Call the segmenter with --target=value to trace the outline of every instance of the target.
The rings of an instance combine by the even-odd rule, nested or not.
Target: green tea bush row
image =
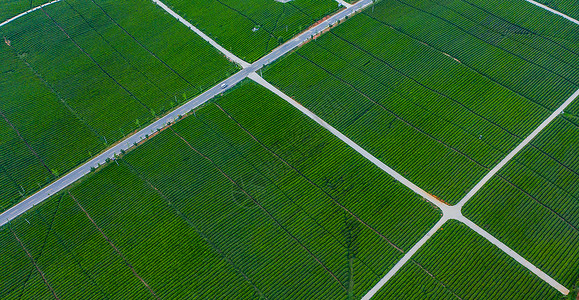
[[[499,299],[560,299],[560,293],[475,232],[457,221],[452,220],[442,227],[391,280],[376,294],[376,299],[423,299],[427,298],[446,299]]]

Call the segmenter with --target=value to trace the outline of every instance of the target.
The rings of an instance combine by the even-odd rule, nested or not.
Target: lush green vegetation
[[[53,0],[3,0],[0,4],[0,23],[35,7],[52,1]]]
[[[49,293],[49,289],[15,240],[12,229],[23,243],[57,295],[68,295],[74,298],[143,298],[154,294],[162,298],[215,298],[226,297],[240,299],[266,297],[270,299],[342,299],[362,297],[388,270],[440,217],[440,212],[277,96],[252,82],[245,83],[214,103],[210,103],[73,187],[25,214],[1,230],[2,260],[19,260],[13,263],[3,263],[1,275],[11,279],[0,292],[0,297]],[[119,276],[110,276],[111,272],[119,272]],[[148,290],[138,277],[148,284]]]
[[[579,2],[576,0],[536,0],[536,1],[556,10],[576,19],[579,19]]]
[[[579,127],[559,116],[552,124],[524,149],[464,207],[465,215],[571,290],[579,277],[579,202]]]
[[[578,27],[571,24],[559,22],[552,13],[534,10],[538,17],[517,22],[514,13],[507,9],[511,4],[487,4],[482,1],[442,1],[408,0],[404,1],[382,1],[276,63],[264,73],[265,78],[328,122],[378,158],[429,192],[450,203],[455,203],[500,160],[578,88],[579,76]],[[525,6],[512,4],[519,9],[535,8],[531,4],[521,1]]]
[[[206,89],[235,71],[236,67],[203,40],[150,1],[142,0],[119,1],[103,0],[85,1],[68,0],[45,7],[0,28],[0,35],[7,38],[0,43],[0,98],[0,132],[0,187],[8,193],[0,193],[0,212],[26,195],[94,155],[109,145],[177,105]]]
[[[561,294],[538,277],[479,235],[460,222],[452,220],[437,232],[394,277],[383,286],[373,299],[498,299],[561,299]]]
[[[275,0],[169,0],[163,1],[179,14],[212,38],[218,43],[242,59],[249,62],[255,61],[295,35],[326,16],[338,10],[338,3],[334,0],[293,0],[286,3],[282,3]]]

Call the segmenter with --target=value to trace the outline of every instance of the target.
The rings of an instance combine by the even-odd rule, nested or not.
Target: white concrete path
[[[1,27],[19,18],[28,14],[44,7],[61,1],[62,0],[54,0],[56,1],[49,2],[31,9],[18,15],[7,20],[1,23],[0,22],[0,27]]]
[[[535,1],[531,0],[524,0],[526,1],[542,8],[546,10],[562,17],[574,23],[579,25],[579,21],[569,16],[551,8],[545,5]]]
[[[250,66],[250,64],[244,61],[220,45],[204,33],[182,17],[176,13],[166,5],[162,2],[158,0],[151,0],[172,16],[176,18],[180,22],[189,28],[210,44],[219,51],[224,54],[227,58],[241,66],[242,68],[246,68]]]
[[[569,290],[500,241],[462,215],[461,210],[462,206],[455,205],[450,206],[435,198],[401,175],[383,163],[343,134],[293,99],[272,85],[255,73],[251,73],[248,77],[271,91],[286,101],[326,129],[381,169],[409,188],[441,209],[443,216],[439,221],[418,243],[414,245],[392,269],[365,295],[363,299],[369,299],[414,255],[447,220],[454,219],[460,221],[485,238],[490,242],[563,294],[568,294]],[[566,107],[579,95],[579,91],[577,91],[541,125],[540,129],[533,132],[533,137],[544,128]],[[509,154],[511,158],[533,138],[527,138],[514,150]]]
[[[90,168],[104,163],[107,158],[113,158],[115,153],[128,149],[133,143],[144,139],[146,135],[164,127],[179,116],[184,114],[248,77],[267,88],[285,100],[332,133],[373,163],[406,186],[442,210],[443,216],[428,233],[404,255],[402,259],[365,295],[363,299],[369,299],[422,247],[447,220],[454,219],[459,220],[481,235],[549,284],[564,294],[570,293],[567,289],[484,230],[463,216],[461,212],[462,207],[492,176],[524,147],[579,95],[579,91],[575,92],[572,96],[504,159],[455,206],[450,206],[440,201],[380,161],[333,127],[297,102],[267,82],[255,72],[300,45],[327,28],[371,4],[373,0],[364,0],[352,5],[345,3],[346,9],[334,15],[325,21],[275,49],[269,54],[252,64],[245,62],[221,46],[158,0],[151,0],[154,2],[221,52],[228,58],[241,66],[243,70],[237,73],[130,137],[76,169],[42,190],[0,215],[0,227],[8,222],[90,172]],[[579,24],[576,20],[557,12],[534,1],[526,0],[564,17],[575,23]],[[61,1],[57,0],[31,10],[0,24],[1,26],[23,15],[47,5]],[[336,0],[340,3],[344,1]]]
[[[526,146],[545,128],[559,115],[579,96],[579,90],[577,90],[556,110],[545,120],[526,138],[514,149],[498,164],[478,183],[476,184],[474,188],[469,191],[457,205],[460,208],[462,208],[466,202],[476,194],[482,187],[485,184],[503,167],[519,152]]]

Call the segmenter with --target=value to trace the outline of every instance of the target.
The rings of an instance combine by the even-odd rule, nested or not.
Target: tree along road
[[[115,155],[127,150],[157,131],[165,127],[172,122],[191,111],[195,108],[239,83],[253,72],[257,71],[266,65],[273,62],[331,26],[371,4],[373,0],[361,0],[355,4],[342,10],[283,44],[262,58],[250,65],[241,64],[242,70],[223,81],[144,128],[121,141],[107,150],[62,177],[54,182],[6,211],[0,215],[0,226],[2,226],[76,181],[107,161],[107,159],[114,159]],[[236,61],[235,57],[232,53],[229,59]],[[187,25],[183,23],[193,29],[191,24]]]

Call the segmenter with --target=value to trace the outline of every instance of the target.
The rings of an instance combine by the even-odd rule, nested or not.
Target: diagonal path
[[[367,159],[412,190],[441,209],[443,215],[437,224],[398,261],[395,265],[362,299],[369,299],[392,277],[398,272],[402,267],[434,234],[439,229],[449,220],[453,219],[461,222],[465,224],[499,248],[515,260],[563,294],[568,294],[570,291],[547,274],[542,271],[506,245],[462,215],[461,210],[462,206],[457,205],[449,206],[426,192],[416,185],[380,161],[339,131],[334,128],[322,119],[290,97],[266,81],[256,73],[252,73],[248,77],[268,89],[277,95],[282,98],[347,144]],[[518,146],[501,162],[500,166],[504,166],[518,152],[527,144],[574,100],[579,95],[579,91],[577,91],[530,135]],[[472,195],[487,181],[483,178],[482,185],[478,185],[473,188]],[[460,201],[464,205],[470,197],[466,198]],[[494,174],[501,168],[494,168]]]
[[[480,182],[476,184],[474,188],[469,191],[460,201],[457,205],[460,208],[462,208],[466,202],[472,198],[482,187],[485,184],[503,167],[519,152],[526,146],[560,114],[579,96],[579,90],[574,93],[558,108],[545,120],[527,137],[487,174]]]
[[[343,0],[336,0],[336,2],[340,3],[338,4],[347,8],[352,6],[353,5]]]
[[[176,13],[166,5],[162,2],[158,0],[151,0],[172,16],[176,18],[179,22],[185,25],[223,54],[229,59],[234,62],[241,66],[242,68],[246,68],[250,66],[250,64],[244,61],[229,51],[224,48],[204,33],[182,17]]]
[[[544,9],[550,12],[560,16],[574,23],[579,25],[579,20],[577,20],[567,15],[560,12],[545,5],[533,0],[524,0]]]

